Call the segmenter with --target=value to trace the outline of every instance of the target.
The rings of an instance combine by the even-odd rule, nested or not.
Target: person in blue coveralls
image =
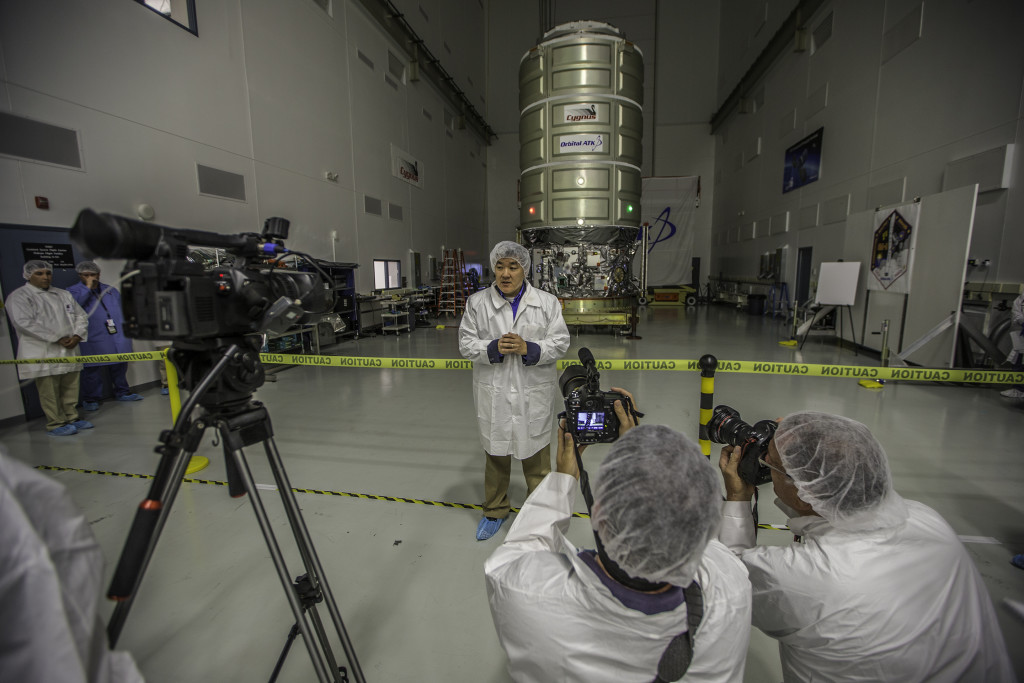
[[[80,344],[82,356],[132,352],[132,344],[124,335],[120,293],[114,287],[100,283],[100,267],[94,261],[84,261],[77,264],[76,269],[81,282],[67,289],[89,316],[88,328],[89,334],[88,340]],[[103,397],[103,375],[108,373],[116,400],[122,401],[139,401],[143,398],[131,390],[127,380],[127,362],[110,362],[106,363],[86,363],[82,371],[80,386],[82,407],[89,412],[97,410]]]

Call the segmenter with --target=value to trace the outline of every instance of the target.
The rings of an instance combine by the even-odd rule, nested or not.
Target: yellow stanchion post
[[[710,458],[711,452],[711,444],[707,430],[707,426],[713,414],[714,390],[714,377],[718,362],[715,356],[708,354],[701,357],[698,362],[701,376],[701,390],[699,436],[699,444],[703,454]]]
[[[181,410],[181,397],[178,385],[178,375],[175,367],[168,357],[168,349],[164,348],[161,353],[165,366],[168,382],[170,404],[172,413],[172,424],[176,421]],[[192,474],[206,468],[209,464],[209,459],[203,456],[199,456],[193,455],[186,470],[186,474]]]

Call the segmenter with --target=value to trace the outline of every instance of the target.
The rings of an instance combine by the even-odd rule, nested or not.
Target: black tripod
[[[252,392],[264,382],[264,372],[259,357],[259,338],[235,337],[175,344],[169,353],[190,393],[172,429],[163,431],[156,451],[162,456],[147,498],[139,506],[107,595],[118,602],[107,628],[111,648],[116,643],[187,468],[207,426],[216,428],[222,438],[230,494],[235,498],[248,494],[295,619],[295,628],[302,636],[320,682],[346,683],[345,670],[337,665],[326,630],[314,604],[325,602],[356,682],[366,683],[293,492],[274,440],[269,415],[264,405],[252,399]],[[293,583],[242,449],[262,442],[306,573]],[[293,635],[285,646],[272,677],[277,676]],[[194,420],[189,416],[197,405],[201,408]]]

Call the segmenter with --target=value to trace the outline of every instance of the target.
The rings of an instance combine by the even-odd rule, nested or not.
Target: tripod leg
[[[295,618],[295,623],[301,633],[319,680],[323,683],[337,680],[337,670],[329,672],[322,653],[315,645],[309,625],[292,584],[282,552],[271,527],[266,511],[263,505],[247,462],[241,449],[231,449],[231,455],[251,500],[253,509],[282,584],[290,607]],[[229,435],[225,434],[225,442]]]
[[[266,453],[283,503],[309,574],[314,577],[321,590],[356,683],[365,683],[365,679],[352,644],[344,625],[337,605],[300,510],[279,453],[271,436],[264,441]]]
[[[183,449],[174,454],[165,453],[162,457],[146,500],[141,503],[137,511],[108,592],[108,598],[118,601],[107,628],[108,639],[111,649],[115,646],[134,600],[134,596],[141,582],[184,476],[193,452]]]

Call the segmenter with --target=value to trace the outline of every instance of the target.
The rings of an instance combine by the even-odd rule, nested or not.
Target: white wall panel
[[[338,173],[338,185],[353,188],[348,83],[349,57],[345,42],[345,13],[336,10],[333,20],[312,3],[284,3],[277,0],[259,0],[242,3],[242,22],[245,35],[245,64],[252,120],[254,156],[261,161],[300,173],[312,179],[322,179],[326,170]],[[282,40],[281,35],[302,36],[302,40]]]
[[[223,2],[197,2],[199,37],[187,32],[142,5],[115,0],[93,0],[89,2],[0,2],[0,42],[4,49],[8,81],[103,112],[236,153],[252,154],[238,4]]]

